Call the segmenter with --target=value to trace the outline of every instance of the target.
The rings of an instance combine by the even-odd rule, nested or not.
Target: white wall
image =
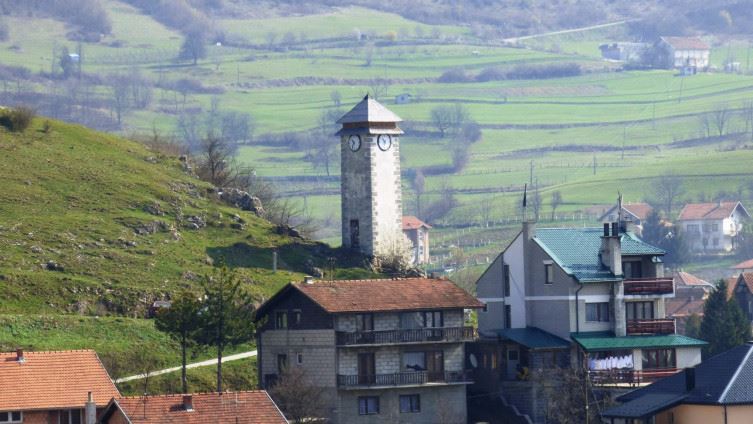
[[[676,348],[676,362],[677,368],[686,368],[693,367],[701,362],[701,349],[696,347],[687,347],[685,348]]]
[[[506,303],[511,305],[512,324],[511,328],[522,328],[526,327],[525,295],[525,283],[524,260],[523,252],[524,246],[523,234],[521,232],[513,241],[504,253],[503,258],[505,264],[509,265],[510,279],[510,296],[505,299]]]

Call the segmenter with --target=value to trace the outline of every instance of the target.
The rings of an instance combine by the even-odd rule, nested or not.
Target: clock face
[[[361,139],[359,135],[351,135],[348,140],[349,146],[352,151],[358,151],[361,145]]]
[[[388,150],[391,146],[392,143],[391,136],[386,134],[382,134],[384,135],[379,135],[377,140],[377,144],[380,149],[384,151]]]

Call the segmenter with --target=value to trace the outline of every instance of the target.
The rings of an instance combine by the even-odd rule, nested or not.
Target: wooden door
[[[374,384],[376,379],[375,370],[375,360],[374,353],[358,353],[358,384]]]

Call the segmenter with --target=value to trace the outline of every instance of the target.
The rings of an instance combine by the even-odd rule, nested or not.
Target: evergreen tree
[[[225,347],[241,344],[252,340],[255,332],[253,317],[255,311],[250,297],[241,286],[241,282],[235,274],[223,266],[211,276],[206,276],[202,284],[205,296],[200,314],[202,325],[199,340],[202,344],[217,347],[217,392],[222,392],[222,358]]]
[[[689,337],[700,339],[701,337],[701,323],[702,321],[699,315],[694,313],[686,318],[685,325],[685,335]]]
[[[194,65],[196,65],[199,59],[203,59],[207,56],[206,37],[202,28],[195,28],[188,31],[185,37],[179,53],[179,59],[184,59],[192,60]]]
[[[672,267],[676,267],[680,266],[688,261],[689,255],[684,235],[679,226],[667,226],[662,223],[660,214],[654,209],[649,214],[643,224],[642,235],[642,239],[646,242],[657,247],[661,248],[667,252],[664,258],[665,263]]]
[[[735,299],[727,300],[727,283],[722,279],[718,284],[716,289],[709,297],[704,306],[704,317],[700,329],[700,338],[710,343],[704,350],[705,356],[712,356],[726,351],[734,347],[745,343],[750,337],[751,328]]]
[[[182,294],[172,302],[170,308],[161,309],[157,314],[155,322],[155,327],[159,330],[168,333],[174,338],[178,340],[181,346],[182,362],[181,376],[182,388],[182,393],[188,393],[188,386],[186,372],[186,366],[187,362],[186,355],[188,347],[192,344],[200,328],[199,315],[201,304],[194,296],[187,292]]]

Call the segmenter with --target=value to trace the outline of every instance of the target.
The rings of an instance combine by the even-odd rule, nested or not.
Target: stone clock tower
[[[342,129],[337,133],[341,138],[341,193],[342,215],[342,245],[348,248],[357,249],[368,255],[380,254],[391,243],[397,242],[402,235],[401,175],[400,170],[399,137],[403,132],[397,125],[402,119],[373,99],[366,96],[363,100],[336,122],[342,125]]]

